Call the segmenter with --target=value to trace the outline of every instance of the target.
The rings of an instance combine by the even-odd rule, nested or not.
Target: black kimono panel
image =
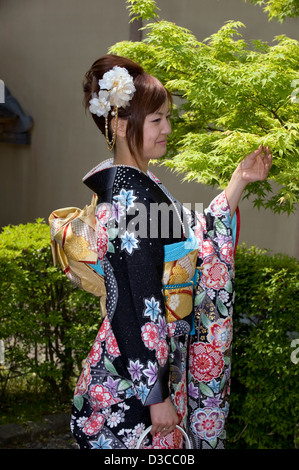
[[[229,377],[232,322],[234,230],[225,193],[218,195],[204,214],[190,213],[177,203],[152,173],[145,174],[135,168],[127,166],[113,166],[110,160],[95,167],[83,180],[98,197],[97,225],[98,269],[104,274],[107,294],[106,314],[88,357],[75,390],[71,426],[80,448],[104,449],[135,448],[138,438],[150,424],[150,405],[161,402],[167,397],[171,398],[180,419],[180,425],[187,430],[194,447],[222,447],[225,436],[224,425],[228,410],[227,398]],[[163,438],[158,435],[153,439],[149,436],[144,442],[143,448],[180,448],[183,442],[178,430]]]

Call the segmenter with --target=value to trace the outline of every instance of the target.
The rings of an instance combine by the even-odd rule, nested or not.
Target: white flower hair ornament
[[[107,146],[109,150],[112,150],[115,144],[116,138],[116,132],[118,121],[118,108],[125,108],[133,97],[136,90],[133,82],[133,78],[124,67],[116,66],[104,74],[102,79],[98,83],[100,87],[99,93],[93,93],[92,98],[89,102],[90,106],[89,107],[90,112],[100,117],[105,116],[105,134]],[[115,123],[111,140],[109,140],[108,131],[108,115],[111,110],[111,115],[115,117]]]

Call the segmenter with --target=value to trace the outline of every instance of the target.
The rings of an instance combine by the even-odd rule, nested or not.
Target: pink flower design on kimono
[[[214,349],[211,345],[200,342],[191,344],[190,353],[190,372],[192,376],[200,382],[208,382],[217,377],[221,374],[224,364],[223,356],[221,352]]]
[[[107,230],[105,226],[109,220],[111,216],[112,212],[108,204],[104,203],[99,205],[96,215],[97,223],[97,247],[98,257],[101,261],[103,259],[107,251],[108,247],[108,235]]]
[[[198,408],[193,414],[191,418],[191,427],[195,434],[202,439],[209,441],[216,439],[222,432],[224,428],[225,422],[225,414],[221,409],[217,408]]]
[[[176,410],[178,415],[181,419],[183,419],[186,413],[187,405],[187,395],[186,386],[184,382],[180,382],[175,393],[174,402],[176,406]]]
[[[91,382],[92,379],[90,373],[90,364],[86,361],[76,386],[74,393],[74,395],[83,395],[87,390],[88,386]]]
[[[232,340],[233,328],[232,323],[232,319],[228,317],[229,318],[223,319],[218,319],[218,321],[213,323],[209,327],[209,331],[207,339],[214,349],[218,350],[223,352],[228,349],[230,345]]]
[[[111,356],[116,357],[120,355],[120,353],[116,339],[112,331],[111,331],[109,336],[107,340],[107,348],[108,352]]]
[[[93,366],[97,364],[97,362],[99,362],[101,355],[102,349],[101,344],[99,341],[95,341],[89,354],[88,359],[89,362],[91,366]]]
[[[202,249],[203,257],[206,257],[212,255],[214,252],[214,247],[212,242],[210,241],[212,240],[204,240],[202,244]]]
[[[161,437],[161,433],[157,433],[153,438],[151,447],[145,447],[143,448],[162,449],[182,449],[183,447],[183,437],[181,431],[177,429],[174,430],[174,431],[168,434],[164,437]]]
[[[216,255],[211,258],[209,258],[202,264],[202,268],[201,273],[202,271],[201,281],[206,287],[211,288],[218,290],[225,286],[229,279],[229,274],[227,268],[225,264],[220,262],[219,258]]]
[[[106,317],[103,322],[101,326],[96,339],[99,341],[104,341],[109,335],[111,330],[111,326],[108,317]]]
[[[141,329],[142,333],[142,338],[145,345],[148,349],[152,350],[156,349],[157,346],[159,341],[158,331],[158,327],[154,323],[150,322],[144,325]]]
[[[168,345],[166,341],[166,340],[163,339],[159,341],[156,350],[156,357],[160,366],[164,366],[166,363],[168,356]]]
[[[110,218],[112,213],[110,207],[107,203],[103,203],[99,205],[97,210],[96,217],[100,224],[102,225],[106,225]]]
[[[97,410],[101,408],[105,408],[117,402],[117,401],[113,400],[113,396],[112,395],[107,388],[100,384],[95,384],[97,385],[92,385],[89,390],[90,400],[91,398],[91,404],[94,410]]]
[[[221,257],[225,262],[230,264],[233,262],[234,258],[234,248],[233,243],[232,241],[228,241],[230,242],[224,244],[221,249]]]
[[[114,357],[118,357],[120,354],[119,348],[114,334],[111,327],[108,317],[106,317],[103,322],[99,331],[97,335],[96,340],[91,350],[89,358],[91,365],[95,365],[99,361],[100,357],[101,349],[101,342],[106,341],[106,347],[109,354]]]
[[[182,449],[183,447],[183,437],[181,432],[179,429],[175,429],[173,432],[168,434],[165,438],[165,440],[166,448],[173,449]]]
[[[176,326],[175,322],[171,322],[167,323],[167,332],[169,337],[175,336],[174,335],[175,332]]]
[[[196,216],[194,230],[193,228],[195,236],[198,242],[198,247],[200,255],[202,252],[202,250],[203,234],[206,230],[206,221],[202,214],[196,212]]]
[[[217,217],[218,216],[222,215],[228,212],[229,208],[228,202],[226,196],[225,191],[223,191],[214,199],[210,205],[210,209],[211,209],[213,215]]]
[[[94,412],[85,423],[84,426],[83,431],[86,435],[90,436],[95,434],[99,432],[102,428],[105,421],[105,417],[102,414]]]
[[[98,225],[97,230],[97,247],[98,257],[101,261],[103,259],[107,251],[108,247],[108,234],[106,228],[100,225]]]

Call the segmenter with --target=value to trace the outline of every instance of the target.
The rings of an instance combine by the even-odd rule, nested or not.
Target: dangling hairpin
[[[112,138],[110,141],[109,136],[109,127],[108,118],[106,115],[105,120],[105,133],[106,143],[109,150],[110,150],[111,152],[114,147],[116,140],[116,133],[118,122],[118,108],[116,105],[111,113],[111,117],[112,115],[115,119],[114,126],[112,134]]]
[[[133,97],[134,93],[136,90],[133,81],[133,77],[128,73],[127,69],[116,66],[104,74],[102,79],[98,83],[100,87],[99,93],[93,93],[92,98],[89,102],[90,106],[89,107],[90,112],[100,117],[105,116],[105,135],[107,146],[109,150],[113,150],[116,140],[116,133],[118,121],[118,108],[125,108]],[[115,121],[111,141],[109,138],[109,131],[108,116],[112,106],[113,109],[111,115],[115,117]]]

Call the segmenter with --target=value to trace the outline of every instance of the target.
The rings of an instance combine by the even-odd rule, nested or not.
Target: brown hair
[[[119,118],[127,120],[127,126],[126,135],[130,151],[134,155],[134,147],[138,151],[142,151],[143,143],[143,126],[146,115],[156,112],[168,99],[170,110],[173,104],[171,95],[159,81],[154,77],[146,73],[140,65],[126,58],[111,54],[103,57],[94,62],[90,69],[86,74],[83,84],[84,96],[84,105],[87,110],[93,93],[98,93],[100,88],[98,82],[106,72],[110,70],[115,66],[124,67],[133,78],[136,90],[132,99],[129,104],[125,109],[119,108],[118,112]],[[92,113],[92,117],[100,131],[105,135],[105,118]],[[108,117],[110,130],[110,124],[112,117],[110,112]],[[110,140],[112,135],[109,135]]]

